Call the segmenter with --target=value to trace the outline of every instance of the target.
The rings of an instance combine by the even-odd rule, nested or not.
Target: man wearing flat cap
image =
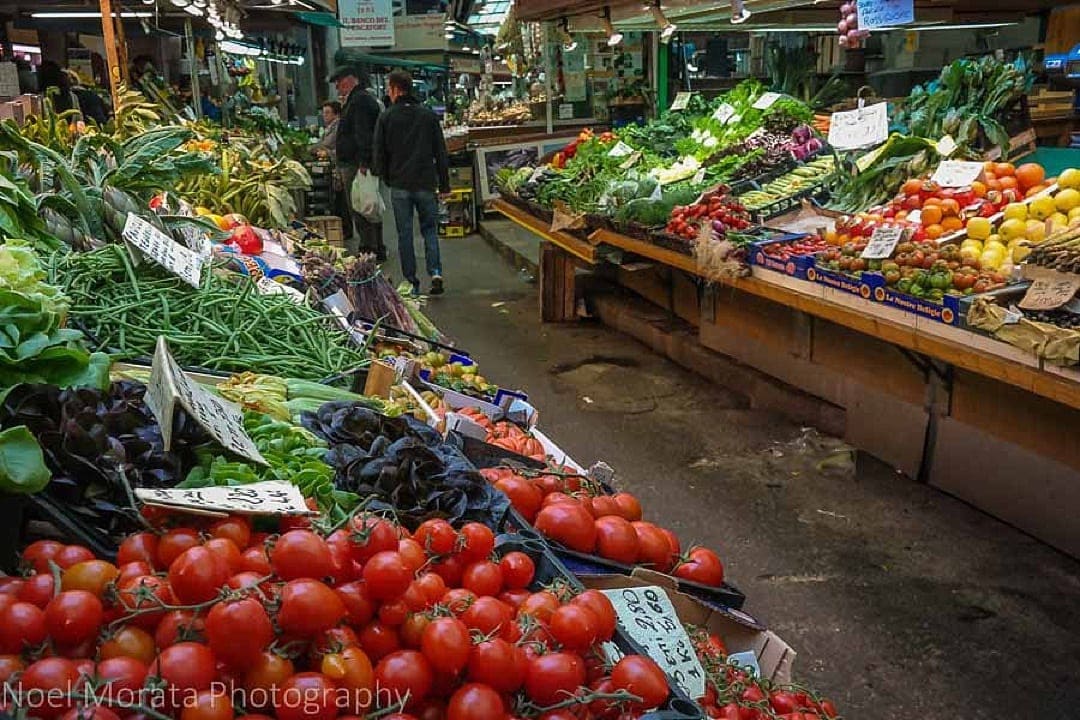
[[[334,82],[343,106],[337,132],[336,155],[343,190],[348,198],[356,173],[371,173],[373,158],[373,141],[375,126],[382,109],[378,101],[368,90],[368,77],[366,73],[352,66],[339,66],[329,79]],[[382,239],[382,222],[371,222],[353,210],[352,215],[355,231],[350,253],[365,252],[376,254],[380,263],[386,259],[386,251]]]

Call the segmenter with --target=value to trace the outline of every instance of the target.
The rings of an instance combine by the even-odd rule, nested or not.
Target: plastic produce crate
[[[557,580],[562,581],[579,592],[585,589],[581,583],[552,552],[542,537],[531,530],[512,535],[502,535],[497,538],[494,552],[499,558],[512,551],[524,552],[534,561],[535,575],[529,590],[537,591]],[[667,701],[654,710],[640,716],[640,720],[705,720],[705,715],[700,706],[668,677],[670,694]],[[646,655],[643,649],[618,625],[612,641],[625,655]]]

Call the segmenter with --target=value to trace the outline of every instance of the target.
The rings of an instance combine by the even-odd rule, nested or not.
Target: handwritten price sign
[[[135,495],[146,504],[210,512],[275,515],[308,515],[314,513],[306,505],[299,488],[285,481],[266,481],[240,486],[180,489],[136,488]]]
[[[176,242],[170,237],[133,213],[129,213],[122,234],[124,241],[139,254],[145,255],[196,288],[200,288],[203,265],[207,258]]]
[[[884,142],[888,136],[887,103],[883,102],[850,111],[832,113],[828,141],[831,146],[839,150],[855,149],[869,147]]]

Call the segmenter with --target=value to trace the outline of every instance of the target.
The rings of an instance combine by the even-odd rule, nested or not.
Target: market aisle
[[[1080,650],[1075,641],[1080,635],[1080,564],[948,496],[905,479],[868,457],[852,467],[835,441],[748,407],[740,397],[711,385],[621,335],[599,325],[541,326],[534,288],[477,236],[442,242],[447,294],[428,303],[431,319],[477,357],[483,372],[496,382],[527,389],[540,411],[540,426],[582,464],[604,459],[618,471],[618,483],[641,497],[648,517],[673,527],[686,544],[696,540],[717,548],[726,562],[728,579],[748,594],[747,610],[763,619],[798,651],[794,674],[835,699],[848,718],[946,720],[991,717],[1073,717],[1080,702]],[[391,276],[400,275],[392,247]]]

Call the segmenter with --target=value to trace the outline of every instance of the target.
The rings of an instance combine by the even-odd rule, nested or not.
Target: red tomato
[[[262,653],[244,673],[242,677],[242,686],[247,692],[248,704],[258,708],[266,708],[272,700],[271,694],[280,688],[288,678],[294,675],[295,670],[293,662],[288,658],[269,651]]]
[[[242,516],[231,516],[217,521],[211,525],[208,532],[212,538],[222,538],[231,540],[241,552],[250,545],[252,532],[250,521]]]
[[[654,524],[642,521],[631,523],[638,537],[638,563],[662,572],[667,572],[671,565],[671,546],[665,534]]]
[[[398,554],[409,569],[411,573],[415,573],[423,567],[427,561],[427,557],[422,546],[417,542],[410,538],[403,538],[398,541],[397,550]]]
[[[466,567],[462,575],[462,586],[472,591],[478,596],[497,596],[503,588],[503,579],[500,565],[486,560],[472,563]]]
[[[612,668],[611,679],[615,689],[625,690],[642,698],[640,703],[633,703],[634,707],[640,709],[650,709],[658,706],[666,700],[670,691],[665,673],[651,658],[641,655],[627,655]]]
[[[526,589],[533,580],[535,573],[535,564],[530,556],[520,551],[512,551],[503,556],[499,563],[502,570],[504,586],[509,589]]]
[[[275,706],[275,715],[278,720],[333,720],[338,716],[339,710],[335,701],[336,684],[322,673],[302,672],[288,678],[279,689]]]
[[[118,588],[132,579],[140,576],[153,574],[154,569],[151,563],[146,561],[134,561],[121,565],[118,569],[118,574],[114,581],[113,581]]]
[[[543,623],[549,622],[553,613],[560,605],[558,598],[548,590],[543,590],[533,594],[522,602],[518,609],[518,616],[528,615]]]
[[[498,691],[509,693],[516,692],[524,682],[527,665],[527,659],[523,650],[519,647],[501,638],[495,638],[481,642],[473,647],[469,656],[467,675],[469,679],[475,682],[486,683]]]
[[[25,648],[39,646],[47,638],[46,613],[36,605],[25,602],[12,602],[0,612],[0,652],[6,655],[21,653]]]
[[[509,499],[514,508],[518,511],[527,522],[533,522],[542,504],[544,497],[542,491],[533,482],[516,475],[501,479],[495,483],[496,488],[503,492]]]
[[[93,553],[87,548],[76,545],[67,545],[53,558],[53,562],[62,569],[66,569],[78,563],[95,559]]]
[[[57,643],[67,646],[74,646],[96,637],[104,620],[104,608],[99,598],[92,593],[82,590],[72,590],[59,593],[49,602],[45,609],[45,625],[49,636]]]
[[[502,696],[490,686],[482,683],[468,683],[457,689],[451,697],[447,706],[446,715],[447,720],[505,720],[507,712]]]
[[[400,649],[400,642],[399,637],[395,629],[382,623],[378,620],[374,620],[362,629],[359,637],[361,646],[375,662]]]
[[[459,532],[463,542],[460,553],[466,560],[479,561],[488,559],[494,548],[494,534],[491,529],[482,523],[472,522],[464,525]]]
[[[133,658],[148,666],[155,656],[155,644],[153,636],[140,628],[132,626],[123,626],[118,629],[100,646],[98,654],[101,660],[123,657]]]
[[[333,560],[327,543],[319,536],[308,530],[292,530],[278,538],[270,554],[270,562],[275,573],[284,580],[292,580],[302,578],[320,579],[330,575],[333,570]]]
[[[209,688],[216,676],[216,659],[210,648],[203,644],[191,642],[180,642],[161,651],[150,667],[150,674],[161,678],[165,683],[181,691],[204,690]]]
[[[347,690],[348,712],[362,714],[366,711],[373,701],[374,681],[374,670],[371,660],[359,647],[347,647],[339,653],[329,654],[323,657],[320,667],[322,673],[336,683],[338,687]]]
[[[557,652],[533,657],[529,661],[524,685],[527,697],[539,706],[548,706],[569,698],[584,684],[586,677],[584,664],[580,657],[571,653]]]
[[[180,715],[180,720],[232,720],[234,713],[232,702],[228,694],[219,690],[205,690],[197,692],[194,697],[185,698]]]
[[[457,541],[457,533],[447,521],[440,519],[431,519],[423,522],[412,536],[425,550],[428,554],[440,556],[449,554],[454,551]]]
[[[536,529],[545,535],[572,550],[587,553],[593,552],[596,544],[596,532],[593,516],[578,503],[557,503],[545,507],[538,513],[535,524]]]
[[[408,648],[419,649],[421,645],[423,632],[430,623],[432,618],[426,614],[418,612],[414,612],[407,617],[399,630],[399,634],[402,645]]]
[[[461,557],[454,555],[445,556],[432,563],[431,568],[436,573],[442,578],[447,586],[459,586],[465,566],[465,564]]]
[[[196,546],[183,551],[169,566],[168,579],[174,596],[183,604],[194,604],[206,602],[217,596],[220,589],[226,582],[231,573],[221,558],[214,551],[202,546]]]
[[[56,593],[54,577],[50,571],[36,574],[26,577],[16,596],[20,601],[30,603],[40,608],[44,608]]]
[[[83,706],[71,709],[61,716],[60,720],[119,720],[119,716],[110,709],[99,705],[93,705],[91,706]]]
[[[433,669],[449,674],[458,674],[468,663],[471,647],[471,640],[468,627],[457,618],[443,617],[435,619],[424,629],[421,639],[421,650]]]
[[[380,552],[392,551],[398,549],[398,535],[393,523],[386,519],[376,515],[368,514],[355,516],[351,523],[350,540],[354,562],[365,563],[376,554]]]
[[[264,545],[260,544],[257,545],[253,544],[241,553],[241,561],[240,570],[258,573],[261,576],[266,576],[271,574],[273,569]]]
[[[124,696],[142,689],[148,676],[148,665],[137,659],[129,657],[117,657],[100,661],[96,667],[96,675],[102,682],[102,687],[106,688],[107,698],[115,700],[123,700]]]
[[[477,596],[470,590],[463,588],[454,588],[447,591],[440,602],[444,606],[455,615],[461,615],[477,600]]]
[[[274,639],[274,630],[269,617],[262,604],[253,598],[249,597],[243,599],[215,604],[210,610],[205,623],[207,642],[217,658],[232,667],[246,667],[256,660]]]
[[[619,515],[609,515],[595,519],[596,537],[596,549],[600,556],[608,559],[627,564],[633,564],[638,561],[639,551],[639,542],[637,533],[629,521]]]
[[[588,507],[595,518],[599,518],[609,516],[614,516],[619,514],[619,507],[613,498],[608,495],[601,494],[591,498],[588,503]]]
[[[434,680],[433,670],[425,655],[413,650],[399,650],[388,655],[380,660],[375,669],[375,680],[380,696],[386,691],[394,702],[408,698],[407,708],[420,705],[431,690]]]
[[[613,605],[608,597],[598,590],[588,589],[571,599],[571,604],[578,605],[588,608],[596,618],[597,624],[597,639],[603,641],[609,640],[613,636],[617,623],[617,616]]]
[[[641,520],[642,516],[642,510],[640,502],[634,495],[625,492],[621,492],[611,496],[618,509],[618,514],[630,522]]]
[[[420,576],[416,581],[417,586],[422,590],[427,600],[428,607],[435,604],[444,596],[447,590],[446,584],[442,577],[438,574],[433,572],[429,572]]]
[[[583,653],[597,641],[599,634],[599,620],[593,612],[584,604],[569,604],[558,608],[552,615],[549,625],[549,631],[554,639],[563,647],[568,650]]]
[[[205,622],[203,618],[196,616],[194,612],[189,610],[178,610],[169,612],[162,617],[156,628],[154,638],[157,648],[161,650],[181,642],[201,642],[205,636]]]
[[[719,586],[723,583],[724,573],[723,566],[717,555],[711,550],[701,547],[690,548],[687,561],[678,565],[672,573],[677,577],[711,586]]]
[[[347,614],[345,605],[341,597],[325,584],[316,580],[306,579],[297,579],[287,583],[281,591],[281,601],[277,617],[278,625],[284,633],[310,637],[326,630],[339,623]]]
[[[190,528],[176,528],[168,532],[158,540],[156,548],[156,558],[155,567],[162,569],[168,569],[176,559],[186,550],[200,545],[201,541],[197,531]],[[137,557],[133,559],[143,559]]]
[[[671,557],[669,565],[670,567],[674,566],[681,554],[681,544],[674,532],[667,528],[659,527],[660,530],[667,539],[671,550]]]
[[[482,596],[471,603],[465,611],[460,614],[460,620],[471,630],[477,630],[486,637],[509,625],[513,619],[513,612],[506,604],[494,597],[488,596]]]
[[[511,608],[514,614],[525,599],[531,595],[530,591],[526,589],[510,589],[499,594],[498,599]]]
[[[384,551],[375,554],[365,564],[363,568],[363,578],[370,596],[377,600],[387,600],[396,598],[403,594],[413,579],[413,574],[400,556],[396,551]]]
[[[347,613],[347,620],[353,627],[361,627],[365,625],[375,616],[376,608],[376,602],[368,595],[366,587],[363,582],[349,582],[334,589],[344,605]]]
[[[378,617],[380,621],[389,626],[396,627],[401,625],[409,615],[410,609],[403,597],[393,601],[384,602],[378,612]]]
[[[38,573],[50,573],[51,569],[49,564],[65,547],[62,543],[51,540],[39,540],[32,543],[22,552],[21,559],[22,565],[33,570]]]
[[[221,562],[223,562],[230,574],[238,572],[243,562],[240,550],[232,540],[228,538],[212,538],[206,542],[204,546],[216,555]]]

